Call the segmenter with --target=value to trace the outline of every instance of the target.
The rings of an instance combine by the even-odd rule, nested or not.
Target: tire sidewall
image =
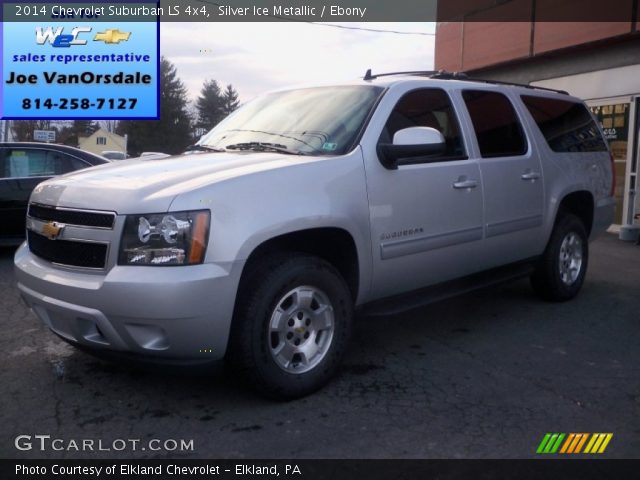
[[[255,373],[279,395],[290,397],[300,396],[318,389],[334,374],[342,359],[350,336],[353,312],[349,290],[339,274],[328,264],[317,259],[305,257],[291,259],[278,267],[262,281],[254,296],[254,301],[246,313],[254,318],[250,332],[249,345],[254,358]],[[334,331],[329,349],[319,364],[307,372],[295,374],[284,371],[276,362],[270,351],[269,324],[273,311],[284,295],[300,286],[310,286],[319,289],[328,297],[334,311]]]
[[[562,299],[570,299],[577,295],[583,284],[588,267],[589,253],[588,239],[583,224],[578,218],[573,215],[566,215],[561,218],[555,228],[551,242],[547,253],[550,257],[551,272],[549,272],[553,286],[556,291]],[[575,281],[569,285],[563,282],[560,273],[560,251],[563,240],[571,233],[575,233],[580,239],[582,246],[582,262],[579,274]]]

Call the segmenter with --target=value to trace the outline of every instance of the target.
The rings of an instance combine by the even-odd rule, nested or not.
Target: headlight
[[[123,265],[186,265],[199,264],[204,261],[209,230],[210,214],[207,210],[184,212],[174,212],[159,214],[128,215],[126,219],[120,246],[120,250],[118,264]]]

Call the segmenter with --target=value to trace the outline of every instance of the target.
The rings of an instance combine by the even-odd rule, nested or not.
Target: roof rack
[[[490,84],[502,85],[515,86],[530,89],[548,91],[565,95],[570,95],[567,91],[563,90],[544,87],[526,84],[486,79],[484,79],[473,77],[466,77],[465,80]]]
[[[515,86],[529,89],[549,91],[566,95],[569,95],[567,91],[556,89],[525,84],[472,77],[464,72],[449,72],[444,70],[422,71],[413,71],[391,72],[376,74],[372,74],[371,69],[368,69],[363,78],[365,80],[372,80],[381,77],[386,76],[403,75],[422,76],[435,79],[456,80],[460,80],[485,83],[490,84]]]
[[[402,75],[423,76],[431,78],[445,78],[452,77],[458,75],[464,76],[465,74],[461,72],[448,72],[444,70],[420,71],[412,71],[390,72],[377,74],[373,75],[371,69],[368,69],[363,79],[366,80],[372,80],[376,78],[385,76]]]

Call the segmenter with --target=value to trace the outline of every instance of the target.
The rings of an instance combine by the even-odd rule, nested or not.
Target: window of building
[[[445,153],[437,158],[452,160],[466,158],[458,122],[449,97],[443,89],[418,89],[404,95],[395,106],[386,123],[380,138],[380,143],[391,143],[394,135],[398,130],[411,127],[431,127],[441,132],[445,140]]]
[[[621,225],[623,221],[623,208],[629,140],[629,117],[630,103],[616,103],[618,104],[600,105],[591,106],[590,108],[598,121],[600,123],[614,159],[614,166],[616,178],[616,188],[615,195],[617,203],[615,218],[614,222]]]
[[[96,139],[97,145],[106,145],[106,137],[97,137]]]
[[[464,90],[462,95],[470,115],[482,157],[496,157],[524,155],[527,151],[527,142],[521,125],[514,109],[508,98],[502,94],[490,91],[484,91]]]
[[[592,116],[583,104],[559,99],[522,95],[522,100],[535,121],[551,149],[556,152],[583,152],[606,151],[606,146]]]

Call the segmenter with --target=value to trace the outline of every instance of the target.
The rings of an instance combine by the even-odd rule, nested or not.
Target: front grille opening
[[[90,212],[71,210],[66,210],[35,204],[29,205],[28,216],[46,221],[54,221],[66,224],[102,228],[112,228],[115,220],[115,214],[111,213]]]
[[[28,231],[28,243],[30,251],[35,255],[51,262],[64,265],[91,268],[104,268],[106,263],[107,251],[107,245],[98,243],[81,242],[61,240],[51,240],[32,231]]]

